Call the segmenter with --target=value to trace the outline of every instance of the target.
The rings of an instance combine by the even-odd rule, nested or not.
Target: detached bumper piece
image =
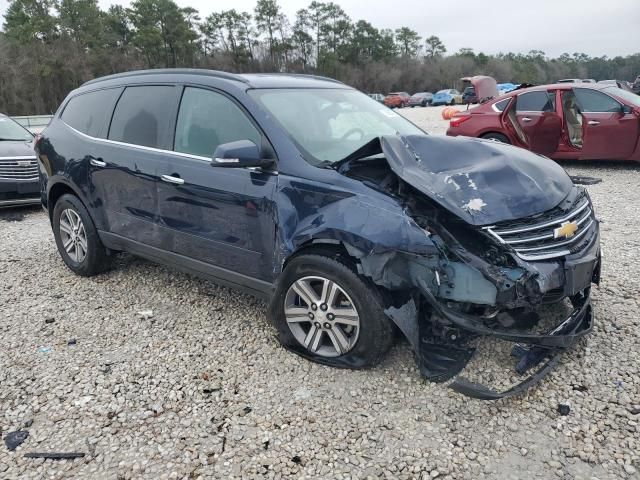
[[[561,354],[567,350],[581,338],[592,331],[594,319],[589,290],[589,288],[571,298],[574,309],[568,318],[549,331],[543,334],[533,334],[524,332],[490,329],[473,322],[464,315],[451,311],[444,306],[439,309],[442,316],[453,324],[478,335],[488,335],[516,343],[510,354],[516,358],[515,371],[522,374],[546,361],[541,367],[521,382],[504,391],[499,392],[477,383],[472,382],[461,376],[456,376],[466,365],[474,353],[474,349],[420,342],[418,358],[421,373],[431,380],[441,382],[455,377],[448,386],[455,391],[470,397],[485,400],[494,400],[514,396],[523,392],[546,376],[559,362]]]

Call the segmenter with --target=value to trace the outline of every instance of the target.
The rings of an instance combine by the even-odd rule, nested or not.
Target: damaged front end
[[[563,169],[552,161],[511,146],[473,139],[423,136],[403,137],[378,138],[366,145],[338,167],[343,175],[373,183],[400,202],[405,213],[423,233],[433,244],[432,252],[413,252],[409,249],[368,251],[346,243],[349,254],[358,259],[360,273],[391,293],[386,312],[408,339],[416,353],[421,373],[430,380],[440,382],[452,380],[449,386],[456,391],[480,399],[496,399],[518,394],[542,378],[557,364],[559,355],[593,329],[593,313],[590,298],[591,283],[598,284],[600,275],[599,226],[586,190],[573,184]],[[498,392],[458,376],[474,355],[473,340],[480,336],[491,336],[514,343],[515,370],[522,375],[537,367],[533,374],[506,391]],[[570,313],[554,322],[545,317],[545,306],[562,303],[570,304]]]

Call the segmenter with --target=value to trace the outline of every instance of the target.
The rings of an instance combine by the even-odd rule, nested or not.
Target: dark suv
[[[472,338],[485,334],[520,343],[518,370],[523,371],[549,357],[543,373],[549,370],[558,354],[591,329],[590,286],[599,279],[599,230],[588,195],[556,163],[518,148],[486,140],[428,136],[407,120],[354,89],[329,79],[292,75],[236,75],[203,70],[158,70],[126,73],[90,81],[70,94],[36,144],[42,175],[42,203],[47,208],[61,259],[77,274],[88,276],[104,270],[115,251],[127,251],[234,287],[269,300],[269,315],[284,346],[310,359],[332,366],[358,368],[377,363],[392,343],[394,325],[407,336],[417,354],[422,374],[435,381],[456,376],[472,355]],[[570,299],[570,312],[547,332],[540,331],[543,304],[559,303]],[[514,394],[493,392],[459,378],[451,385],[459,391],[485,399]]]

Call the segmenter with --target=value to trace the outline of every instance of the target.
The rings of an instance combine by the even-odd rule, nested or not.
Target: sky
[[[640,0],[535,0],[527,3],[516,1],[491,1],[455,2],[427,0],[332,0],[343,8],[353,21],[365,19],[378,28],[396,28],[407,25],[424,38],[435,34],[443,41],[450,54],[462,48],[473,48],[475,52],[491,54],[510,51],[518,53],[525,53],[531,50],[541,50],[552,58],[564,53],[584,52],[592,56],[622,56],[640,52]],[[181,7],[190,6],[196,8],[203,17],[214,11],[230,9],[252,12],[255,6],[255,0],[175,0]],[[293,22],[296,11],[307,6],[312,0],[278,0],[283,11]],[[114,3],[129,5],[129,0],[98,0],[102,9]],[[7,0],[0,0],[0,12],[6,12]]]

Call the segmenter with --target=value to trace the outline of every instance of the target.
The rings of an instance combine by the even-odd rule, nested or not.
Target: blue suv
[[[554,162],[519,148],[490,141],[428,135],[401,116],[358,91],[330,79],[299,75],[238,75],[212,71],[172,69],[124,73],[90,81],[70,93],[36,143],[43,206],[47,209],[61,259],[77,274],[89,277],[106,269],[115,253],[124,251],[184,270],[269,300],[269,316],[284,347],[315,361],[338,367],[360,368],[376,364],[387,351],[397,330],[406,336],[415,350],[422,374],[433,381],[455,377],[472,356],[475,336],[491,335],[520,344],[516,368],[523,372],[546,359],[545,373],[558,355],[593,328],[589,290],[600,277],[599,229],[588,194]],[[560,324],[543,333],[538,330],[546,316],[541,306],[567,301],[572,305]],[[495,398],[519,391],[494,392],[458,377],[450,386],[461,392],[482,398]]]

